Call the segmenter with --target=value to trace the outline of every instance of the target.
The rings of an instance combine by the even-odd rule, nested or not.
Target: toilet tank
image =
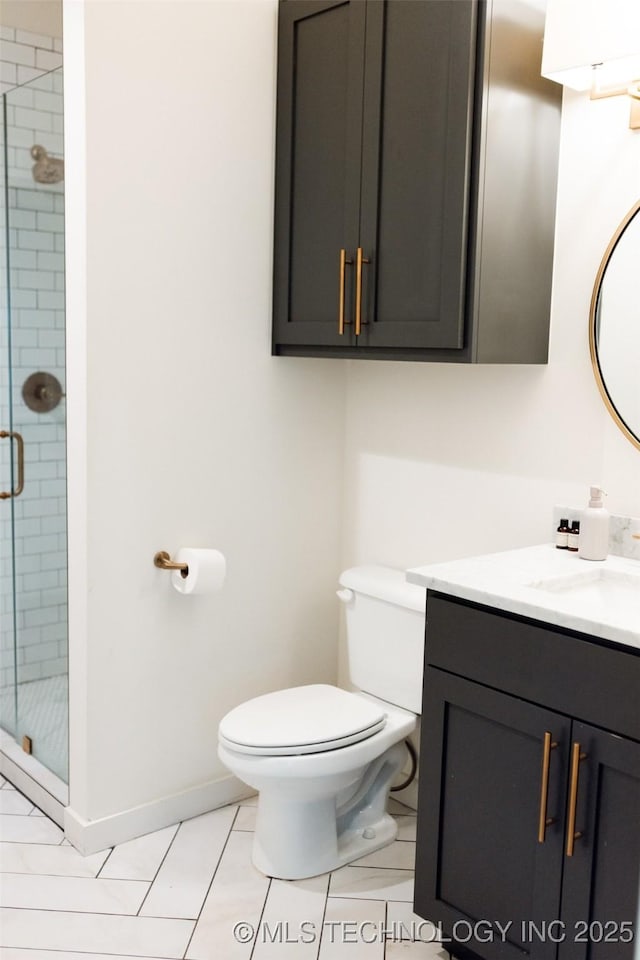
[[[345,607],[350,681],[358,689],[417,714],[421,712],[425,624],[426,588],[407,583],[403,572],[380,566],[353,567],[341,574],[339,581],[342,589],[337,592]]]

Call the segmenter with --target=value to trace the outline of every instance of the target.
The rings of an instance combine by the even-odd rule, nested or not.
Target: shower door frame
[[[15,549],[16,519],[14,506],[16,494],[0,501],[0,506],[8,504],[10,511],[10,560],[11,598],[9,604],[9,611],[13,626],[9,628],[12,633],[14,688],[14,734],[0,726],[0,775],[5,777],[55,822],[63,826],[65,808],[69,802],[69,785],[36,758],[23,750],[16,739],[20,734],[18,727],[19,668],[18,655],[19,637],[17,612],[16,554]],[[9,455],[10,491],[16,490],[16,468],[14,435],[14,407],[12,337],[11,284],[10,198],[7,110],[7,94],[2,94],[2,158],[4,221],[2,225],[5,245],[6,296],[7,358],[7,385],[1,388],[8,392],[7,402],[8,422],[0,424],[0,429],[10,434],[0,442],[12,444]]]

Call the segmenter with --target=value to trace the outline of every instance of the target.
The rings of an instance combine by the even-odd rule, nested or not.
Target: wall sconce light
[[[630,128],[640,130],[640,0],[548,0],[541,74],[576,91],[590,90],[591,100],[627,94],[631,99]]]

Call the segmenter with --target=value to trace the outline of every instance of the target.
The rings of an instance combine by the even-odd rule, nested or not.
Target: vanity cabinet
[[[429,591],[427,601],[426,657],[422,722],[415,900],[415,912],[434,923],[441,922],[455,955],[507,960],[529,956],[534,960],[631,960],[635,944],[631,941],[638,910],[640,859],[640,656],[636,649],[615,647],[588,637]]]
[[[546,362],[547,355],[561,88],[539,76],[544,13],[514,0],[283,0],[279,5],[273,325],[273,353],[287,355],[498,362]]]

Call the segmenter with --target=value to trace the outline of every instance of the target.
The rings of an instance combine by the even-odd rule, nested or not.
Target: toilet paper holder
[[[188,564],[171,560],[170,554],[165,551],[158,551],[154,556],[153,562],[157,568],[167,570],[179,570],[182,578],[187,578],[189,570]]]

